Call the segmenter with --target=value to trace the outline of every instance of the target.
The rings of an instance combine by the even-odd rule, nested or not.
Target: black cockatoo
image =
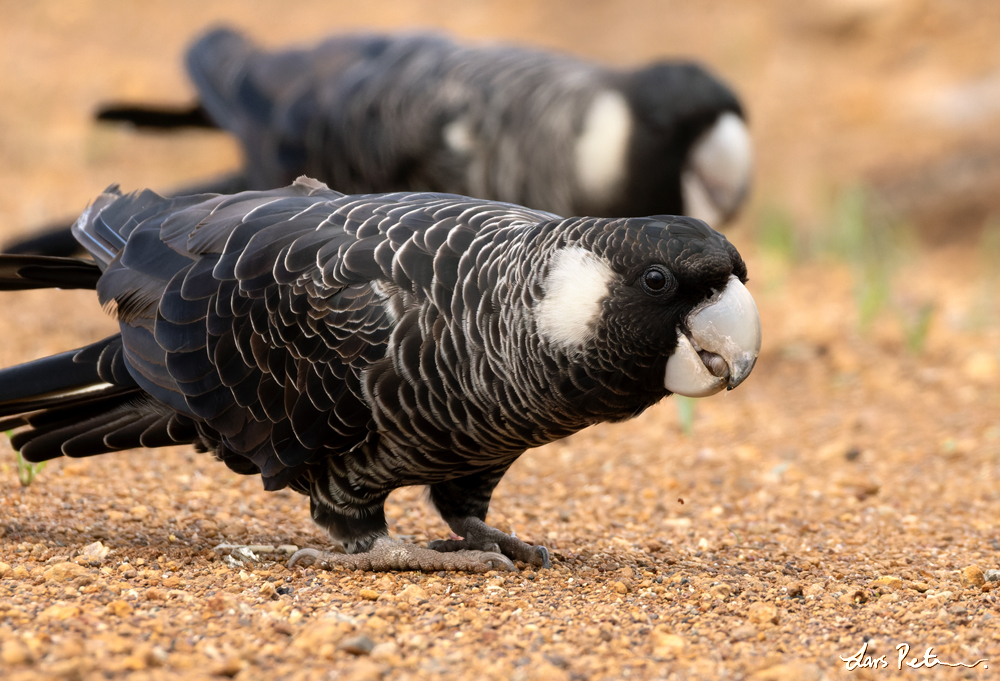
[[[101,304],[119,319],[120,333],[83,348],[0,371],[0,429],[16,429],[11,442],[29,462],[188,442],[210,451],[236,472],[260,475],[267,490],[290,487],[310,497],[313,518],[347,551],[341,554],[305,549],[292,558],[364,569],[513,569],[512,559],[547,566],[548,553],[485,524],[491,492],[520,453],[599,422],[629,419],[673,392],[699,397],[739,385],[751,371],[760,348],[760,323],[740,254],[721,234],[688,217],[568,218],[503,203],[429,192],[346,196],[302,177],[284,189],[166,199],[148,190],[123,196],[114,188],[101,195],[74,225],[74,233],[96,262],[47,256],[0,255],[0,289],[94,287]],[[390,540],[382,504],[393,488],[427,484],[432,502],[459,539],[443,540],[425,548]]]
[[[160,127],[198,125],[216,126],[238,137],[246,162],[239,174],[184,189],[178,193],[223,192],[283,187],[304,173],[348,194],[402,191],[447,192],[520,204],[562,215],[639,216],[656,214],[691,215],[717,227],[731,217],[744,200],[751,180],[752,152],[742,107],[732,90],[698,64],[686,61],[660,61],[632,70],[617,70],[567,55],[507,46],[465,47],[439,35],[350,35],[334,37],[311,48],[264,53],[235,31],[218,28],[194,42],[186,61],[201,103],[193,109],[173,113],[138,107],[108,106],[98,117]],[[8,246],[8,252],[70,254],[78,248],[67,228]]]

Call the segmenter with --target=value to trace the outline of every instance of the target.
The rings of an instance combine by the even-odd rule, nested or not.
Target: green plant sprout
[[[933,302],[927,302],[920,306],[915,315],[908,317],[903,315],[902,319],[907,349],[916,356],[923,352],[933,316],[936,308]]]
[[[761,211],[758,223],[757,234],[757,243],[761,251],[786,262],[792,262],[796,260],[800,251],[795,231],[795,226],[791,217],[785,209],[779,206],[770,206]]]
[[[758,214],[757,225],[755,234],[757,250],[761,260],[759,270],[766,291],[773,292],[780,291],[786,283],[790,269],[801,256],[800,241],[796,233],[794,221],[786,210],[777,204],[765,208]]]
[[[689,437],[693,435],[694,422],[696,407],[696,399],[680,395],[674,395],[674,400],[677,408],[678,418],[683,434]]]
[[[45,468],[47,462],[34,463],[26,461],[22,456],[20,452],[16,452],[16,459],[18,479],[22,487],[30,486],[40,472]],[[7,431],[5,434],[10,441],[11,431]],[[5,471],[9,469],[4,465]]]
[[[26,461],[22,456],[20,452],[17,452],[17,470],[20,483],[23,487],[30,486],[40,472],[45,468],[47,462],[43,462],[35,463]]]
[[[867,208],[867,196],[861,187],[851,187],[839,194],[834,207],[832,240],[833,250],[851,266],[855,279],[855,300],[859,327],[866,331],[887,303],[891,294],[891,271],[892,267],[891,246],[885,232],[872,226]]]
[[[907,225],[874,208],[866,190],[858,185],[842,190],[836,198],[832,214],[831,250],[852,268],[855,281],[855,298],[859,329],[867,331],[880,313],[892,304],[892,276],[909,252],[913,250],[913,234]],[[933,312],[922,306],[915,320],[905,332],[922,348]]]
[[[981,265],[980,283],[969,310],[967,325],[974,330],[981,330],[996,322],[1000,314],[1000,307],[997,303],[999,297],[997,293],[1000,288],[1000,217],[993,217],[987,224],[981,236],[978,248]]]

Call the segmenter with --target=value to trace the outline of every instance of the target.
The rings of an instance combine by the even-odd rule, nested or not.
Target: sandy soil
[[[513,40],[559,48],[626,65],[664,54],[691,54],[708,61],[746,94],[761,166],[754,201],[729,235],[747,257],[765,331],[765,347],[752,377],[735,392],[699,402],[688,434],[671,399],[626,425],[601,426],[523,456],[496,492],[490,522],[553,549],[552,570],[480,575],[365,574],[284,568],[286,546],[323,545],[302,497],[290,492],[264,493],[257,479],[237,477],[208,457],[182,448],[53,462],[29,488],[19,486],[10,444],[0,443],[0,675],[5,679],[201,678],[474,679],[831,679],[988,678],[1000,668],[999,572],[1000,458],[1000,254],[979,238],[1000,200],[993,188],[1000,113],[1000,5],[990,0],[946,3],[912,0],[819,0],[804,10],[798,2],[385,2],[375,10],[360,3],[197,3],[179,0],[115,6],[95,2],[0,3],[0,237],[75,213],[108,183],[165,188],[235,166],[238,154],[229,140],[207,133],[155,138],[93,127],[87,119],[96,102],[124,98],[181,100],[191,94],[179,64],[184,45],[197,30],[226,18],[274,45],[358,27],[437,26],[471,38]],[[86,291],[0,294],[6,329],[0,363],[6,365],[78,346],[114,331]],[[863,183],[916,226],[919,236],[873,270],[863,257],[824,248],[837,188]],[[423,543],[447,533],[417,489],[394,493],[388,506],[393,532]],[[775,213],[785,216],[811,250],[768,248],[765,236]],[[859,289],[884,275],[887,299],[869,326],[860,323]],[[981,663],[974,669],[896,667],[899,644],[909,645],[906,661],[922,660],[928,647],[946,663]],[[865,645],[873,660],[884,654],[886,668],[848,670],[843,660]],[[932,309],[927,335],[916,330],[921,309]],[[258,546],[250,559],[219,544]]]

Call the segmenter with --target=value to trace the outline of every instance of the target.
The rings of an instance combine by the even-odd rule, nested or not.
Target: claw
[[[487,563],[492,568],[496,570],[504,570],[513,572],[517,572],[518,570],[514,563],[508,558],[496,552],[493,556],[489,556],[491,552],[484,552],[482,556],[483,562]]]
[[[304,565],[308,567],[316,563],[316,562],[324,553],[314,548],[302,548],[295,552],[287,561],[287,567],[291,568],[304,559],[309,558],[309,562]]]
[[[551,568],[551,564],[549,552],[545,546],[537,546],[536,549],[538,555],[542,560],[541,567],[546,569]]]

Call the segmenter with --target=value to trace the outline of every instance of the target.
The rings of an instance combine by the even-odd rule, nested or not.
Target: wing
[[[578,194],[573,150],[588,104],[601,88],[610,87],[612,76],[607,70],[571,57],[505,46],[467,49],[434,34],[337,36],[311,49],[264,53],[230,30],[210,32],[192,47],[187,62],[205,108],[220,126],[235,133],[243,143],[251,186],[272,187],[289,183],[301,173],[316,177],[347,193],[425,190],[461,194],[534,206],[566,215],[585,203]]]
[[[281,486],[324,457],[341,455],[378,436],[362,382],[367,368],[386,360],[386,349],[407,311],[428,301],[447,309],[452,299],[460,256],[481,230],[550,219],[554,216],[506,205],[435,194],[398,194],[345,197],[308,180],[280,190],[211,197],[171,212],[169,200],[147,210],[97,286],[101,301],[117,307],[126,359],[135,381],[156,399],[209,428],[227,453],[239,455],[259,469],[269,487]]]
[[[264,188],[286,185],[310,167],[310,159],[327,151],[323,145],[323,126],[328,115],[337,116],[349,94],[338,90],[341,82],[357,85],[367,78],[366,70],[373,61],[377,62],[393,40],[379,36],[353,35],[332,38],[311,49],[294,49],[271,53],[263,52],[237,32],[224,28],[211,31],[193,44],[187,55],[188,71],[199,93],[202,105],[214,122],[240,139],[247,156],[248,175],[252,186]],[[361,191],[388,191],[390,186],[368,183]]]

